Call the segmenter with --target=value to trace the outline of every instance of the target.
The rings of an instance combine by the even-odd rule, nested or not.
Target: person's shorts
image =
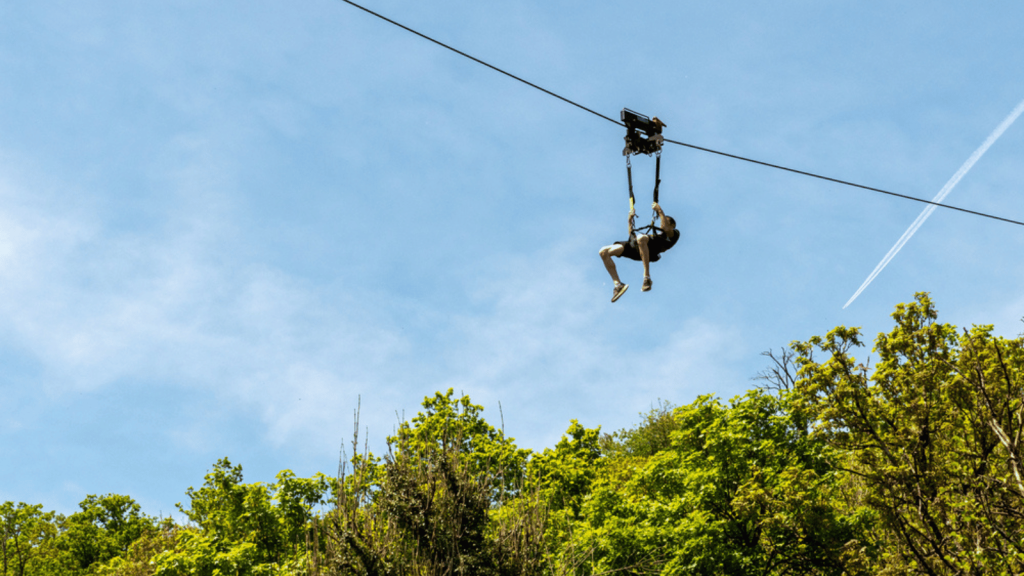
[[[642,257],[637,247],[631,246],[629,241],[619,241],[614,243],[623,246],[624,250],[623,251],[622,257],[638,261],[642,261]],[[650,258],[651,263],[660,259],[660,252],[655,252],[654,250],[650,250],[650,244],[648,245]]]

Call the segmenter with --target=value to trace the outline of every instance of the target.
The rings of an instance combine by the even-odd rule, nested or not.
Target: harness
[[[625,125],[627,132],[625,139],[626,145],[622,153],[626,158],[627,176],[629,187],[630,208],[629,229],[629,245],[635,248],[637,244],[637,232],[651,234],[664,231],[656,226],[657,212],[653,212],[650,225],[636,227],[635,222],[635,200],[632,181],[632,170],[630,156],[638,154],[655,155],[656,159],[655,183],[653,193],[653,200],[657,204],[659,197],[661,149],[664,139],[661,133],[662,127],[667,126],[656,117],[652,119],[631,110],[624,108],[621,112],[621,120]]]

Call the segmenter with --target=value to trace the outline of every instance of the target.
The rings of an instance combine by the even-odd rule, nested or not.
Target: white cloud
[[[345,396],[359,394],[353,387],[388,375],[391,358],[404,347],[403,341],[359,309],[356,298],[247,260],[233,232],[230,207],[196,182],[218,181],[217,174],[203,174],[202,166],[180,169],[178,183],[184,206],[160,231],[118,232],[104,226],[99,212],[63,207],[59,199],[43,199],[34,186],[5,182],[0,185],[0,314],[7,345],[25,352],[43,367],[48,393],[58,396],[70,392],[94,392],[139,382],[177,385],[256,410],[267,423],[267,437],[276,445],[323,424]],[[195,448],[188,429],[169,433]],[[210,202],[189,202],[189,196],[204,194]]]
[[[658,285],[664,293],[642,294],[637,286],[615,306],[608,303],[609,287],[595,249],[572,244],[551,247],[539,254],[497,254],[453,277],[451,290],[467,292],[462,307],[446,315],[427,299],[393,302],[385,286],[356,292],[285,273],[246,255],[229,195],[230,179],[201,163],[185,164],[170,171],[180,203],[156,231],[118,232],[105,226],[98,210],[62,208],[59,201],[24,202],[32,195],[7,182],[0,197],[0,277],[0,322],[7,326],[7,337],[43,365],[50,394],[97,392],[135,383],[178,386],[226,405],[210,410],[251,412],[265,423],[265,442],[280,448],[348,422],[347,410],[360,394],[375,441],[381,441],[394,409],[418,409],[419,394],[452,387],[488,407],[492,419],[500,401],[524,445],[538,447],[555,441],[571,417],[587,418],[589,425],[619,426],[658,397],[681,401],[726,382],[742,382],[728,366],[742,351],[736,332],[705,318],[687,318],[668,302],[668,284]],[[213,424],[185,420],[166,434],[188,450],[201,450]],[[427,327],[421,337],[407,335],[407,317]],[[203,143],[188,140],[188,148],[201,158]]]

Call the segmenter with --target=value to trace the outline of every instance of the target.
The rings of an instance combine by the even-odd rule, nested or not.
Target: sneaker
[[[610,302],[615,302],[625,293],[628,288],[628,284],[617,283],[613,288],[613,296]]]
[[[642,291],[647,292],[645,291],[650,291],[652,287],[652,281],[650,277],[645,277],[642,286]]]

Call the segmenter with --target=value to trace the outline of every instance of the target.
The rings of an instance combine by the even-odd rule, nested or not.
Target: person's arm
[[[667,236],[671,236],[674,228],[671,223],[667,218],[664,212],[658,203],[652,203],[652,207],[656,212],[660,219],[660,226],[666,235]]]

